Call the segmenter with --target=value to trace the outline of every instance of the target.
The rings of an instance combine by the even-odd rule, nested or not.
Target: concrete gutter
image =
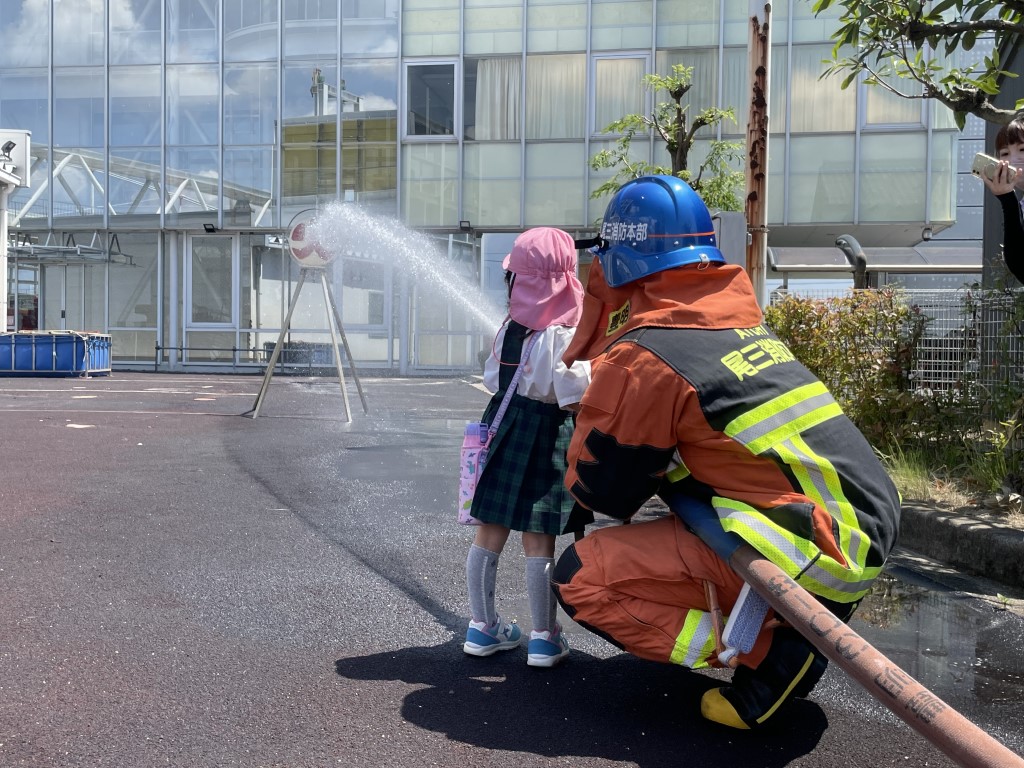
[[[901,527],[897,545],[950,565],[960,570],[1014,587],[1024,588],[1024,530],[1011,527],[981,516],[975,516],[965,512],[950,512],[918,504],[906,503],[902,506]]]

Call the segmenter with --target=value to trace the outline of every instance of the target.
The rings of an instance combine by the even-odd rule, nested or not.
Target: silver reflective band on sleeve
[[[714,647],[714,638],[712,628],[712,620],[709,613],[695,609],[690,609],[687,613],[682,630],[677,638],[670,659],[671,663],[679,664],[692,669],[702,668],[709,666],[706,660],[710,655]]]
[[[774,452],[777,460],[793,474],[802,493],[831,516],[838,527],[838,544],[849,567],[837,563],[827,574],[819,567],[812,565],[804,576],[818,582],[826,589],[839,589],[838,584],[848,585],[847,576],[862,574],[871,542],[861,530],[856,511],[845,495],[839,475],[828,458],[815,453],[801,435],[805,431],[828,420],[842,415],[842,411],[823,382],[813,382],[785,393],[743,414],[730,422],[725,431],[755,455]],[[797,567],[795,573],[799,573],[809,562],[794,559],[780,548],[779,553]],[[751,536],[763,536],[762,526],[751,526]],[[765,543],[769,544],[778,537],[765,536]],[[795,539],[793,534],[779,530],[779,534]],[[861,589],[857,580],[852,586],[853,592]],[[849,593],[851,589],[843,587],[840,592]]]
[[[813,593],[834,599],[833,593],[850,596],[858,596],[868,591],[876,579],[880,569],[866,569],[860,572],[861,578],[854,580],[845,580],[837,576],[828,569],[819,565],[824,558],[819,558],[797,579],[793,579]],[[857,571],[843,571],[852,575]],[[871,577],[865,577],[869,572]],[[813,586],[807,583],[813,581]]]
[[[677,482],[687,477],[691,474],[689,470],[682,461],[678,448],[673,451],[673,456],[669,463],[665,476],[667,480],[671,483]]]

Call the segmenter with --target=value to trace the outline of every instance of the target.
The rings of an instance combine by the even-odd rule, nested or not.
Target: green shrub
[[[855,291],[846,296],[824,299],[788,297],[765,310],[766,323],[784,340],[796,356],[827,385],[848,415],[882,456],[913,456],[929,465],[931,477],[960,477],[969,485],[983,491],[997,490],[1001,484],[1019,485],[1024,450],[1019,413],[1021,406],[1021,319],[1024,315],[1024,295],[1010,293],[1013,302],[1007,312],[1005,302],[978,292],[966,292],[961,310],[968,328],[997,311],[1005,324],[998,348],[986,349],[976,369],[959,371],[939,389],[922,387],[915,381],[929,319],[897,288],[879,290]],[[983,369],[986,375],[982,386],[979,374]],[[964,349],[974,349],[966,339]],[[948,360],[939,362],[952,370]]]
[[[901,425],[894,423],[894,415],[921,408],[912,390],[912,374],[915,368],[918,345],[927,320],[916,308],[908,306],[896,290],[886,289],[877,291],[856,291],[846,296],[824,299],[787,298],[766,310],[766,321],[800,360],[826,384],[848,415],[876,447],[887,448],[903,438]]]

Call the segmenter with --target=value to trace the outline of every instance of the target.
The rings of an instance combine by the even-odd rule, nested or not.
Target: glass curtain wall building
[[[114,367],[260,366],[280,333],[300,272],[282,246],[290,221],[335,200],[359,205],[383,222],[430,235],[439,269],[500,293],[500,258],[514,234],[530,226],[553,225],[575,233],[593,232],[606,202],[589,196],[608,176],[591,171],[587,159],[614,141],[602,128],[622,115],[652,108],[641,77],[681,63],[694,68],[694,85],[686,99],[692,113],[711,105],[735,107],[739,122],[703,132],[693,157],[698,161],[714,136],[744,140],[747,105],[748,0],[119,0],[5,0],[0,46],[0,128],[31,131],[31,187],[16,190],[9,201],[8,329],[88,330],[112,334]],[[771,246],[832,245],[838,231],[855,234],[863,245],[912,245],[925,225],[938,232],[955,222],[958,134],[947,111],[928,101],[904,101],[863,85],[842,91],[835,79],[819,80],[836,17],[815,17],[806,0],[785,0],[773,6],[768,202]],[[487,328],[420,279],[388,248],[363,245],[344,252],[331,269],[336,298],[357,366],[404,371],[474,368]],[[329,341],[325,299],[312,291],[298,300],[289,328],[291,342]],[[636,155],[658,163],[665,149],[649,137],[637,137],[631,147]]]

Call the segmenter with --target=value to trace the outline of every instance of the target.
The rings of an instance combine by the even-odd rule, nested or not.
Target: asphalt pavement
[[[950,766],[956,764],[833,667],[807,700],[796,701],[756,734],[721,729],[699,718],[699,697],[729,673],[687,670],[638,660],[567,622],[573,655],[554,671],[527,668],[523,651],[477,660],[460,652],[465,623],[463,564],[472,532],[454,524],[458,450],[465,421],[478,417],[488,397],[472,379],[363,378],[367,412],[349,378],[349,422],[336,379],[275,376],[256,418],[252,418],[260,377],[120,373],[95,378],[0,378],[0,766],[317,768],[324,766],[679,766],[687,763],[744,766]],[[970,719],[1017,753],[1024,753],[1024,626],[1015,585],[986,581],[908,550],[893,559],[892,593],[865,614],[858,630]],[[503,557],[498,586],[500,609],[512,619],[528,616],[520,545],[512,538]]]

